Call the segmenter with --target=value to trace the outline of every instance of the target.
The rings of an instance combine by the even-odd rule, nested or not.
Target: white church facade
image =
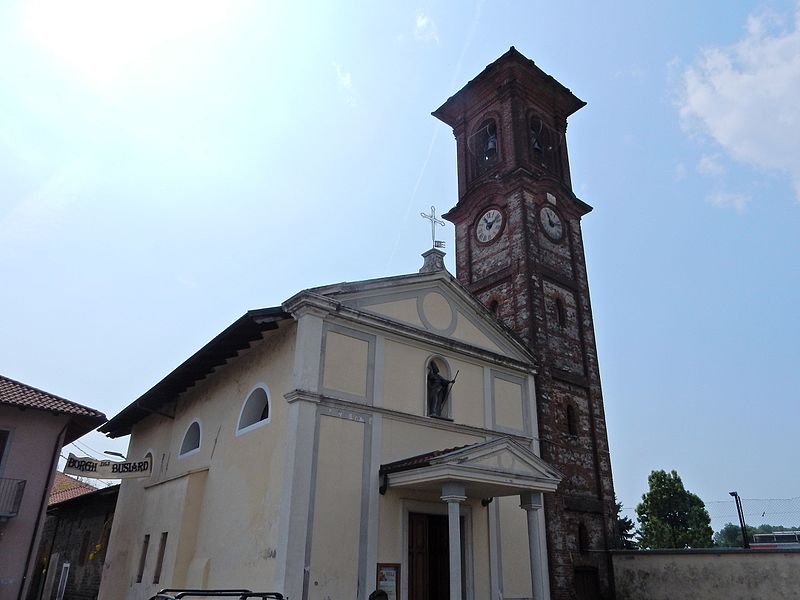
[[[249,311],[101,429],[113,437],[130,434],[129,460],[151,455],[153,475],[122,482],[99,598],[144,600],[163,588],[238,588],[279,592],[293,600],[366,600],[374,589],[386,589],[390,600],[549,598],[547,551],[542,495],[555,491],[562,476],[539,456],[534,359],[525,344],[445,271],[432,266],[442,260],[434,249],[421,273],[303,290],[278,307]]]

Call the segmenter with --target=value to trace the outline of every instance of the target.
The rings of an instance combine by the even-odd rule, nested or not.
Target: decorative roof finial
[[[431,205],[431,210],[430,214],[420,213],[421,217],[431,222],[432,248],[422,254],[424,261],[423,265],[419,272],[424,273],[436,272],[445,270],[444,259],[445,254],[441,249],[445,247],[445,242],[436,240],[436,225],[444,226],[445,222],[436,217],[435,207]]]
[[[436,241],[436,231],[435,229],[436,225],[443,226],[445,225],[445,222],[437,218],[436,215],[435,207],[431,205],[431,214],[429,215],[422,212],[420,213],[421,217],[430,221],[431,223],[432,248],[445,248],[445,241]]]

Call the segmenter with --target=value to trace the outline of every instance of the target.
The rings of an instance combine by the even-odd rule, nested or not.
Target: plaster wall
[[[364,558],[360,554],[360,542],[362,530],[366,533],[367,523],[361,523],[364,443],[364,424],[357,421],[322,415],[319,422],[319,436],[315,478],[315,494],[313,514],[313,533],[310,550],[308,596],[309,600],[323,600],[327,598],[357,598],[359,563]]]
[[[523,399],[522,386],[518,383],[511,382],[500,378],[494,378],[494,384],[495,421],[498,426],[510,429],[521,429],[521,424],[524,423],[523,412]]]
[[[646,551],[613,553],[614,578],[618,600],[670,600],[676,598],[702,598],[706,600],[787,600],[797,598],[800,568],[800,551],[768,551],[754,550],[702,551]]]
[[[0,600],[16,598],[23,582],[26,561],[32,544],[34,553],[28,566],[28,574],[35,565],[35,551],[38,546],[42,527],[36,528],[38,520],[43,520],[47,502],[42,503],[43,495],[48,494],[54,473],[53,455],[61,448],[63,431],[69,420],[67,416],[33,409],[21,409],[0,405],[0,428],[10,431],[0,478],[26,480],[25,488],[18,514],[4,522],[0,522]]]
[[[484,441],[486,438],[449,430],[436,428],[424,425],[391,419],[384,419],[383,428],[383,446],[381,463],[388,463],[422,453],[471,444]]]
[[[176,402],[174,420],[153,414],[136,426],[132,432],[128,457],[140,457],[151,451],[154,457],[153,477],[122,482],[99,598],[147,598],[161,588],[173,586],[242,587],[253,589],[271,589],[274,575],[286,430],[287,404],[283,396],[291,389],[295,327],[293,323],[274,332],[183,394]],[[242,433],[237,430],[243,403],[256,386],[267,388],[270,401],[270,419]],[[180,456],[180,449],[186,429],[196,420],[201,426],[200,450]],[[152,583],[161,532],[169,532],[160,582]],[[151,535],[143,582],[135,582],[145,533]]]
[[[417,327],[424,328],[424,325],[419,315],[416,298],[408,298],[402,300],[390,301],[369,307],[369,310],[396,320],[410,324]]]
[[[498,505],[501,565],[502,597],[506,599],[517,598],[531,598],[530,555],[529,551],[526,513],[520,506],[519,497],[506,497],[495,499]]]
[[[329,331],[326,336],[325,365],[323,383],[323,387],[344,392],[359,397],[367,397],[367,374],[369,366],[369,342],[341,333]]]
[[[427,389],[426,368],[428,360],[433,356],[439,356],[448,363],[451,379],[458,373],[457,381],[452,385],[448,401],[450,418],[456,423],[479,427],[486,427],[485,410],[486,395],[483,384],[484,366],[465,359],[455,354],[413,345],[387,337],[384,344],[382,388],[383,408],[425,417],[427,411],[426,398]]]

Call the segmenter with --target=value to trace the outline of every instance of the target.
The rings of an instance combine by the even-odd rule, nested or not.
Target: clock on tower
[[[459,202],[443,217],[455,224],[457,278],[528,344],[537,360],[538,439],[542,457],[565,474],[557,493],[544,496],[551,594],[554,599],[611,597],[613,590],[609,551],[614,546],[614,496],[580,219],[593,209],[575,196],[572,190],[566,141],[566,118],[586,104],[512,47],[432,114],[453,128],[456,141]]]

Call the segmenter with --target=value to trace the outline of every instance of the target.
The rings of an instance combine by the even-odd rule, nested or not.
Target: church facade
[[[565,140],[566,118],[584,103],[512,48],[433,113],[453,128],[457,144],[459,200],[445,217],[456,225],[456,278],[443,270],[442,252],[428,250],[421,273],[304,290],[277,307],[250,311],[101,428],[112,438],[131,434],[128,459],[152,458],[152,476],[122,482],[99,598],[144,599],[162,588],[240,588],[280,592],[294,600],[367,599],[374,589],[385,589],[390,600],[589,599],[614,597],[608,550],[613,544],[613,490],[579,219],[591,209],[572,193]]]
[[[276,308],[249,312],[102,428],[111,436],[131,434],[128,458],[151,456],[154,466],[151,477],[122,482],[99,598],[148,598],[160,588],[242,588],[277,591],[296,599],[365,598],[379,586],[397,600],[549,597],[549,580],[542,495],[553,494],[562,476],[539,456],[534,364],[528,349],[444,270],[333,286],[303,291]]]

